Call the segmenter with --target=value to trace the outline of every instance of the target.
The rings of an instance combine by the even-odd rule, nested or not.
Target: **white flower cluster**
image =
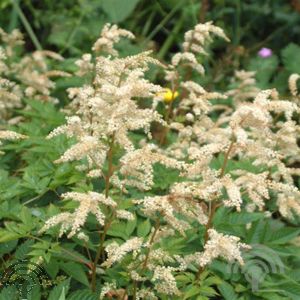
[[[94,56],[86,53],[76,63],[79,68],[78,75],[93,79],[90,83],[78,88],[69,89],[69,96],[72,102],[69,108],[75,115],[67,117],[67,122],[49,134],[49,139],[61,133],[76,138],[76,142],[56,162],[81,161],[78,167],[92,177],[104,177],[106,189],[104,194],[93,192],[82,193],[72,192],[63,194],[63,198],[72,199],[80,203],[73,213],[64,212],[47,220],[42,231],[61,223],[60,235],[68,231],[68,237],[78,234],[81,239],[88,240],[81,230],[89,213],[95,215],[100,225],[105,225],[103,232],[117,219],[134,220],[135,215],[125,209],[119,209],[118,204],[107,195],[114,195],[107,190],[112,186],[122,192],[130,192],[129,186],[144,191],[150,191],[154,182],[154,164],[159,163],[167,167],[179,170],[183,179],[173,184],[165,195],[148,196],[135,201],[137,213],[141,213],[155,223],[146,237],[132,237],[122,244],[117,240],[104,244],[107,256],[102,266],[109,268],[122,261],[129,253],[134,258],[126,268],[136,286],[136,298],[157,299],[155,292],[175,297],[180,296],[175,277],[176,272],[182,272],[191,263],[197,263],[200,271],[214,260],[220,257],[230,262],[237,261],[243,265],[242,251],[251,247],[240,242],[240,238],[217,232],[213,227],[213,217],[219,206],[234,207],[238,212],[244,208],[249,212],[265,209],[265,202],[275,195],[281,216],[288,218],[300,213],[300,192],[293,184],[293,176],[300,174],[294,163],[300,162],[298,121],[295,117],[300,111],[297,101],[280,100],[276,89],[261,91],[255,87],[254,73],[242,71],[236,73],[238,85],[224,96],[220,93],[207,91],[200,84],[180,76],[181,67],[191,67],[203,74],[204,69],[197,61],[196,54],[206,54],[205,46],[211,42],[211,36],[216,35],[228,40],[223,31],[211,23],[199,24],[186,34],[182,52],[172,57],[172,65],[167,72],[167,79],[171,80],[172,92],[182,88],[181,98],[174,114],[179,116],[174,121],[166,118],[172,130],[178,131],[177,141],[164,150],[143,140],[138,147],[131,137],[133,131],[141,130],[151,139],[150,125],[154,122],[167,125],[153,108],[140,108],[137,99],[154,97],[163,89],[144,78],[150,63],[161,65],[147,52],[123,58],[118,57],[114,45],[122,37],[134,38],[132,34],[115,26],[107,25],[92,49],[96,52],[107,52],[110,56]],[[202,252],[191,253],[185,257],[173,255],[163,248],[164,237],[170,238],[178,233],[185,236],[187,230],[195,227],[204,224],[204,248]],[[298,99],[297,85],[298,75],[293,75],[289,82],[293,98]],[[227,96],[234,98],[232,105],[223,104]],[[102,293],[103,297],[110,291],[111,287],[104,287]],[[108,210],[111,218],[108,223],[105,216]],[[220,100],[219,104],[212,104],[212,100]],[[216,121],[215,110],[220,111]],[[119,157],[113,156],[117,148]],[[154,287],[153,292],[149,286],[152,282]],[[245,161],[245,166],[237,163]],[[103,205],[110,208],[104,210]]]
[[[98,52],[103,51],[108,53],[109,54],[117,56],[119,52],[114,49],[114,44],[118,42],[122,36],[130,39],[134,39],[134,35],[129,31],[123,29],[119,29],[117,25],[106,24],[102,30],[100,38],[97,40],[93,46],[92,50],[96,52]]]
[[[236,259],[242,266],[244,263],[241,254],[241,249],[250,249],[252,248],[248,245],[240,242],[240,238],[233,236],[226,235],[219,233],[213,229],[208,230],[209,237],[209,241],[204,245],[204,252],[201,258],[200,265],[203,266],[208,264],[214,259],[220,256],[231,262]]]
[[[154,292],[149,289],[139,289],[137,293],[136,298],[138,300],[142,300],[146,299],[151,300],[157,300],[159,299],[155,296]]]
[[[184,37],[185,41],[184,40],[183,47],[184,51],[191,51],[197,53],[201,53],[207,55],[207,53],[204,48],[206,44],[208,44],[212,42],[213,41],[212,36],[214,35],[219,37],[227,41],[228,42],[230,41],[224,32],[222,28],[219,27],[212,24],[212,22],[207,22],[203,24],[200,24],[202,23],[196,25],[194,29],[186,32]]]
[[[217,99],[225,99],[228,97],[226,96],[216,92],[208,92],[201,86],[197,83],[192,81],[187,81],[181,84],[182,88],[186,90],[187,92],[187,97],[183,99],[180,103],[180,108],[189,111],[190,111],[190,108],[196,117],[197,117],[203,114],[206,114],[211,110],[212,106],[210,102],[210,100]]]
[[[1,139],[4,140],[15,140],[22,139],[26,138],[26,136],[13,131],[4,130],[0,130],[0,141]]]
[[[1,140],[8,140],[12,141],[16,140],[25,139],[27,138],[27,136],[17,133],[13,131],[5,130],[0,130],[0,147],[2,144]],[[0,150],[0,154],[3,154],[2,150],[1,152]]]
[[[199,121],[195,121],[193,125],[180,129],[177,144],[171,146],[167,153],[172,153],[174,149],[180,153],[179,158],[183,154],[190,159],[191,163],[186,164],[182,174],[194,180],[175,184],[173,188],[173,192],[192,196],[205,201],[212,201],[218,198],[226,192],[228,199],[224,198],[223,202],[225,206],[233,206],[240,210],[243,202],[242,198],[246,193],[255,206],[262,210],[265,202],[269,197],[270,181],[279,182],[283,180],[288,184],[293,184],[292,174],[297,174],[297,169],[287,167],[286,164],[291,164],[300,160],[300,150],[297,142],[299,134],[299,125],[291,118],[299,112],[298,104],[288,101],[278,100],[278,93],[274,90],[266,90],[258,93],[253,102],[241,102],[233,113],[214,122],[208,116]],[[235,170],[235,179],[229,174],[225,175],[226,169],[219,173],[212,170],[210,165],[215,156],[220,154],[227,155],[227,160],[235,156],[241,158],[251,160],[253,165],[265,168],[275,168],[272,173],[263,171],[259,174]],[[283,116],[280,121],[274,122],[274,114]],[[223,123],[230,125],[223,129]],[[183,132],[190,132],[183,136]]]
[[[256,174],[242,170],[237,170],[233,173],[238,176],[238,177],[235,182],[235,183],[241,190],[241,186],[242,187],[249,197],[255,206],[259,208],[259,210],[263,210],[263,209],[265,205],[265,200],[269,200],[269,191],[268,182],[269,184],[268,176],[268,172],[264,172],[257,174]]]
[[[51,91],[55,88],[55,83],[52,79],[53,77],[64,76],[69,76],[68,73],[61,71],[49,69],[49,65],[47,61],[49,58],[55,60],[62,61],[63,57],[56,53],[51,51],[36,51],[30,54],[22,56],[22,58],[18,61],[17,61],[11,57],[15,54],[16,47],[23,44],[23,36],[18,30],[14,30],[10,33],[6,33],[0,27],[0,41],[2,42],[0,48],[0,116],[4,119],[9,119],[11,108],[17,108],[22,106],[22,101],[23,96],[33,99],[44,101],[58,102],[58,99],[51,97]]]
[[[211,21],[204,24],[200,24],[196,25],[194,29],[187,32],[185,34],[183,46],[183,52],[175,54],[172,59],[172,66],[175,67],[179,65],[179,64],[183,64],[191,67],[197,71],[201,74],[205,73],[202,65],[197,61],[196,54],[202,54],[207,55],[207,52],[205,51],[205,47],[212,42],[212,35],[218,36],[228,41],[229,41],[223,30],[219,27],[213,25]],[[174,78],[173,74],[169,72],[167,78]]]
[[[290,76],[288,82],[290,91],[295,100],[298,104],[300,104],[300,100],[298,90],[297,83],[300,77],[300,75],[295,73],[291,75]]]
[[[107,257],[106,261],[102,264],[102,266],[107,267],[111,267],[114,263],[119,262],[124,258],[124,256],[130,252],[133,252],[136,257],[137,254],[141,249],[143,245],[143,240],[144,239],[135,237],[128,240],[124,243],[121,245],[117,245],[119,244],[115,242],[110,244],[106,247]]]
[[[62,199],[71,199],[80,203],[73,213],[65,212],[59,214],[54,216],[46,221],[40,232],[45,232],[50,228],[60,224],[61,226],[59,236],[61,236],[66,232],[70,231],[68,235],[68,239],[78,233],[86,221],[87,218],[90,213],[96,216],[96,218],[100,225],[104,225],[105,216],[100,208],[100,204],[101,205],[116,207],[117,203],[109,197],[105,197],[105,195],[94,192],[83,193],[75,192],[69,192],[62,195]]]
[[[235,106],[237,106],[242,103],[246,101],[252,100],[260,91],[260,90],[256,85],[255,72],[251,71],[239,70],[241,71],[235,71],[235,78],[233,78],[232,83],[234,87],[233,89],[229,90],[226,94],[227,96],[231,96]]]
[[[191,68],[204,75],[204,67],[197,61],[197,55],[202,54],[206,55],[205,47],[209,45],[212,41],[212,36],[217,36],[229,41],[229,40],[222,29],[212,24],[212,22],[206,22],[208,23],[196,25],[194,29],[185,33],[185,40],[183,44],[183,51],[174,55],[172,59],[172,63],[166,71],[166,79],[174,89],[182,88],[181,99],[177,108],[173,112],[173,120],[178,112],[185,112],[186,121],[193,124],[202,122],[206,115],[214,109],[224,109],[231,110],[227,107],[221,104],[219,107],[211,105],[211,100],[220,99],[225,99],[228,97],[217,92],[210,92],[206,90],[197,82],[191,80]],[[169,126],[174,130],[178,131],[178,140],[168,149],[168,153],[178,158],[183,158],[186,151],[190,146],[190,143],[195,134],[199,135],[199,124],[191,126],[189,125],[185,127],[181,124],[173,121]],[[220,127],[213,125],[214,130]],[[214,138],[221,135],[213,134]]]
[[[274,181],[269,182],[270,189],[271,189],[277,192],[277,204],[279,208],[279,212],[285,217],[291,219],[293,219],[294,215],[294,213],[299,216],[300,214],[300,193],[299,189],[292,184],[288,184]]]
[[[155,291],[161,294],[165,294],[171,296],[176,296],[181,295],[176,283],[175,274],[182,272],[187,269],[187,264],[184,257],[183,258],[178,255],[171,255],[166,251],[160,248],[155,249],[148,244],[144,242],[144,247],[149,249],[147,263],[145,266],[145,255],[140,253],[135,259],[128,267],[131,270],[130,275],[133,280],[141,283],[147,281],[148,279],[153,283]],[[142,296],[144,293],[148,294],[149,290],[147,289],[143,289],[143,288],[139,290]],[[145,275],[145,271],[146,269],[151,276],[152,277],[148,278],[139,274]],[[149,297],[156,295],[152,292]],[[159,241],[155,241],[156,245],[159,245]]]
[[[160,293],[167,295],[180,295],[180,292],[177,287],[176,280],[172,273],[172,271],[176,270],[176,268],[161,266],[157,266],[154,270],[154,274],[152,279],[155,283],[155,289]]]
[[[205,214],[201,205],[191,197],[186,197],[185,194],[178,194],[174,193],[169,195],[161,196],[146,197],[142,200],[135,201],[135,203],[142,204],[142,210],[145,215],[154,218],[156,217],[158,212],[161,215],[163,219],[170,227],[184,235],[187,229],[191,228],[189,222],[194,221],[198,222],[200,224],[206,224],[207,220],[207,216]],[[181,218],[185,216],[185,219]]]
[[[179,194],[184,195],[204,201],[208,202],[216,200],[216,198],[222,195],[223,188],[227,193],[228,199],[223,200],[224,205],[230,207],[235,207],[239,212],[241,209],[242,199],[240,189],[230,175],[228,174],[220,178],[219,174],[218,172],[214,172],[208,169],[206,172],[199,173],[203,176],[201,181],[192,182],[186,182],[178,183],[173,186],[172,191]],[[192,175],[194,176],[194,171],[195,166],[192,165],[193,171]],[[190,167],[189,171],[192,169]]]
[[[213,229],[209,229],[208,232],[209,239],[204,246],[204,252],[199,252],[186,256],[185,259],[187,263],[195,262],[197,264],[202,267],[204,267],[212,262],[215,258],[221,257],[230,262],[237,261],[242,265],[244,264],[241,251],[244,250],[248,250],[252,248],[248,245],[240,242],[240,238],[234,236],[226,235],[219,233]]]
[[[54,77],[67,77],[71,75],[66,72],[55,70],[50,70],[46,59],[51,59],[55,61],[63,61],[63,57],[55,52],[44,50],[40,51],[36,51],[31,54],[24,57],[18,63],[13,66],[13,69],[16,74],[17,79],[19,80],[22,85],[26,87],[24,91],[24,95],[29,98],[38,100],[44,102],[49,102],[58,103],[59,100],[51,96],[51,92],[55,87],[55,82],[51,79]]]
[[[0,29],[0,35],[1,41],[5,44],[6,52],[7,56],[12,56],[15,50],[15,47],[24,44],[23,36],[21,32],[17,29],[12,30],[12,32],[10,33],[5,32],[1,27]]]
[[[3,120],[9,118],[11,109],[21,107],[21,99],[23,95],[21,87],[15,82],[9,78],[12,72],[11,67],[8,62],[8,58],[13,55],[15,46],[23,44],[23,39],[22,35],[18,30],[14,30],[13,32],[9,34],[5,32],[0,28],[0,39],[2,42],[0,48],[0,111],[0,115]]]
[[[112,184],[124,191],[128,185],[144,190],[150,189],[153,184],[153,169],[152,165],[158,162],[173,168],[182,168],[181,164],[175,160],[157,152],[152,146],[146,146],[140,149],[136,149],[134,144],[129,137],[129,132],[142,129],[151,139],[150,126],[153,121],[163,123],[160,115],[151,108],[140,108],[136,102],[135,98],[143,98],[154,97],[162,88],[149,82],[144,77],[150,63],[160,65],[158,61],[152,58],[149,51],[123,58],[98,56],[93,60],[91,55],[86,54],[76,63],[80,68],[79,72],[82,76],[92,71],[93,79],[91,85],[86,85],[82,87],[69,89],[69,96],[72,100],[71,109],[76,115],[67,118],[67,123],[55,129],[47,138],[51,138],[63,133],[70,137],[76,137],[77,143],[65,152],[55,163],[59,163],[77,160],[84,164],[78,168],[88,170],[88,176],[95,177],[106,176],[103,172],[103,167],[109,152],[118,145],[126,151],[119,161],[120,168],[110,175]],[[132,37],[127,32],[114,26],[106,25],[102,32],[102,37],[98,40],[96,50],[109,39],[112,44],[105,44],[110,48],[121,36]]]
[[[110,282],[105,282],[103,287],[102,287],[100,295],[99,300],[102,300],[106,298],[107,294],[109,294],[111,292],[116,290],[116,284],[115,282],[109,283]]]
[[[140,149],[133,150],[127,153],[120,159],[120,167],[117,174],[112,178],[112,182],[117,186],[119,186],[126,193],[126,186],[132,186],[137,188],[141,190],[150,190],[154,183],[153,180],[153,164],[158,163],[170,168],[182,170],[184,166],[184,163],[172,158],[158,152],[155,146],[150,144],[148,144]],[[118,179],[120,174],[124,179]]]

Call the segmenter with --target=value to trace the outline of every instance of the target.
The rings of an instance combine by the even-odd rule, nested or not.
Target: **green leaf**
[[[196,295],[199,295],[201,290],[200,289],[199,287],[190,285],[187,288],[187,292],[184,293],[184,298],[182,299],[188,299]]]
[[[11,241],[10,241],[4,244],[0,244],[0,257],[4,254],[10,253],[16,246],[18,243],[18,241],[17,240],[13,240]]]
[[[0,243],[8,242],[14,240],[18,239],[22,236],[19,234],[14,232],[8,231],[4,229],[0,229]]]
[[[179,175],[179,171],[174,169],[168,168],[158,163],[156,165],[155,163],[153,167],[154,171],[154,183],[153,190],[157,193],[161,193],[162,191],[166,191],[170,186],[170,185],[174,184],[174,183],[182,180]]]
[[[205,285],[209,286],[212,285],[218,285],[222,283],[223,282],[222,279],[216,276],[210,276],[212,277],[207,277],[209,278],[205,279]]]
[[[40,300],[41,298],[41,290],[40,286],[36,285],[30,290],[30,291],[27,296],[27,299],[30,300]]]
[[[253,223],[251,228],[248,232],[247,241],[245,241],[249,244],[254,244],[263,242],[267,231],[267,223],[263,221],[258,221],[260,222],[255,222]]]
[[[59,265],[57,261],[52,258],[49,263],[45,263],[44,266],[44,267],[46,271],[51,277],[53,279],[57,276],[59,269]]]
[[[300,73],[300,47],[297,45],[293,43],[291,43],[281,51],[282,59],[286,69],[290,72],[293,73]]]
[[[112,224],[107,232],[107,233],[109,236],[120,237],[125,240],[127,240],[129,237],[126,231],[126,224],[124,227],[124,222],[116,222]]]
[[[179,285],[179,283],[183,285],[187,285],[185,284],[192,282],[192,278],[191,280],[190,276],[186,275],[188,274],[186,273],[182,274],[176,276],[176,281]]]
[[[136,216],[134,216],[134,219],[127,222],[126,227],[126,233],[129,237],[133,232],[136,227],[137,221],[137,220]]]
[[[292,300],[299,300],[300,298],[300,284],[291,282],[287,282],[281,285],[278,285],[277,287],[283,290],[283,294],[286,296],[287,296]]]
[[[233,287],[228,283],[224,281],[221,285],[218,286],[218,288],[221,294],[224,298],[226,300],[234,300],[238,298],[237,294],[235,292]]]
[[[65,263],[66,262],[61,262],[60,264],[60,268],[67,274],[79,282],[87,286],[89,286],[89,282],[85,271],[82,265],[78,263],[73,262],[69,262]]]
[[[201,296],[202,295],[210,297],[217,295],[217,293],[214,288],[207,286],[201,286],[200,289]]]
[[[270,239],[269,239],[272,244],[283,244],[291,240],[299,235],[300,231],[300,229],[298,228],[285,227],[278,230],[277,230],[270,235]]]
[[[58,285],[53,288],[50,293],[48,297],[48,300],[65,300],[65,297],[68,291],[70,282],[70,279],[68,279],[62,282]]]
[[[136,6],[139,1],[140,0],[125,0],[127,1],[121,0],[103,0],[102,3],[102,7],[109,17],[111,22],[116,23],[120,22],[124,20],[132,13]]]
[[[86,290],[80,290],[73,292],[68,298],[67,296],[67,300],[98,300],[99,298],[98,296],[93,293],[89,290],[85,289]]]
[[[271,57],[265,58],[257,57],[251,60],[249,69],[256,72],[256,78],[258,82],[259,87],[262,88],[267,88],[270,80],[278,66],[278,60],[277,56],[273,55]]]
[[[226,221],[227,222],[230,224],[239,225],[243,224],[243,225],[257,221],[264,218],[264,214],[262,213],[257,213],[240,212],[236,213],[231,213],[228,217]]]
[[[26,240],[25,242],[18,246],[18,247],[15,253],[15,258],[19,260],[25,259],[26,255],[28,254],[31,249],[32,244],[33,246],[34,241],[32,240]]]
[[[22,114],[26,116],[31,116],[35,121],[40,120],[47,120],[47,125],[51,125],[54,127],[61,125],[64,121],[64,115],[57,110],[55,106],[51,103],[43,102],[35,100],[28,100],[27,98],[26,103],[33,109],[31,110],[23,110],[25,109],[18,111]]]
[[[137,229],[137,233],[138,237],[143,237],[147,236],[151,229],[151,223],[148,218],[147,220],[146,218],[146,220],[138,225]]]
[[[0,300],[17,299],[18,299],[16,287],[15,289],[15,286],[8,286],[10,287],[3,288],[1,291],[0,296]]]

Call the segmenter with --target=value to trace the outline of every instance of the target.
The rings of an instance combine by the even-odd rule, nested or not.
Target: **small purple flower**
[[[263,47],[265,48],[261,48],[258,53],[259,56],[263,58],[267,58],[271,56],[272,56],[272,50],[268,48]]]

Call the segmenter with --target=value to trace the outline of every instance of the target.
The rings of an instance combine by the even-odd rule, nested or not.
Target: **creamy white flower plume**
[[[119,245],[115,242],[108,245],[105,250],[106,250],[108,256],[106,260],[102,265],[102,266],[109,267],[114,264],[114,263],[119,262],[123,259],[124,256],[130,252],[135,252],[135,254],[141,250],[143,244],[143,240],[144,239],[135,237],[128,240],[123,244]]]
[[[79,202],[79,207],[75,209],[74,213],[61,213],[47,220],[45,224],[41,230],[41,232],[45,232],[50,228],[55,226],[61,223],[60,236],[66,232],[70,230],[68,237],[69,238],[77,234],[86,221],[87,218],[90,213],[96,216],[96,218],[100,225],[104,225],[105,216],[100,208],[100,205],[104,205],[114,207],[118,204],[109,197],[105,197],[105,195],[94,192],[83,193],[75,192],[69,192],[61,195],[63,199],[70,199]]]
[[[241,265],[245,264],[241,255],[241,249],[250,249],[252,248],[248,245],[240,242],[240,238],[234,236],[226,235],[219,233],[214,229],[210,229],[208,232],[209,238],[208,242],[204,245],[204,251],[201,255],[198,263],[201,267],[208,265],[210,262],[218,257],[222,257],[230,262],[237,260]]]
[[[114,44],[118,42],[122,36],[130,39],[134,39],[134,35],[130,32],[126,30],[118,28],[118,26],[116,25],[107,24],[103,27],[100,38],[96,41],[92,49],[92,50],[97,52],[99,51],[103,51],[108,53],[112,55],[118,55],[118,53],[114,48]]]

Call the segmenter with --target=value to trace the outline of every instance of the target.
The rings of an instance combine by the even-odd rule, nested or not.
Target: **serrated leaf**
[[[0,229],[0,243],[8,242],[14,240],[18,239],[23,236],[19,234],[14,232],[8,231],[4,229]]]
[[[81,264],[73,262],[69,262],[65,263],[66,262],[61,262],[59,265],[62,270],[71,277],[78,281],[79,282],[87,286],[89,286],[89,282],[85,271],[83,266]]]
[[[137,228],[137,235],[140,237],[145,237],[147,236],[151,229],[151,223],[148,218],[147,220],[146,218],[146,220],[139,224]]]
[[[10,252],[15,248],[18,243],[18,241],[14,240],[7,242],[3,244],[0,244],[0,256],[3,256],[1,255],[6,254]]]
[[[264,239],[265,235],[267,231],[267,223],[262,221],[258,221],[260,222],[254,222],[248,232],[247,241],[247,243],[252,244],[261,243]]]
[[[0,295],[0,300],[17,299],[18,295],[17,294],[17,290],[15,286],[9,286],[7,287],[2,289]]]
[[[126,233],[129,237],[132,234],[136,227],[137,223],[137,219],[135,215],[134,214],[134,219],[127,222],[126,227]]]
[[[277,56],[273,55],[271,57],[265,58],[257,57],[251,60],[249,69],[256,72],[256,77],[258,84],[260,88],[267,88],[269,82],[271,78],[278,66],[278,60]]]
[[[298,228],[285,227],[278,230],[277,230],[270,235],[270,239],[269,239],[272,244],[283,244],[291,240],[299,235],[300,231],[300,229]]]
[[[200,287],[189,285],[187,288],[187,292],[184,293],[184,298],[182,299],[188,299],[194,296],[199,295],[201,290]]]
[[[238,298],[237,294],[235,292],[233,287],[228,283],[224,281],[222,284],[218,285],[218,288],[220,292],[224,298],[226,300],[234,300]]]
[[[70,283],[70,279],[67,279],[56,286],[52,289],[48,297],[48,300],[65,300],[65,297],[68,291]]]
[[[293,43],[291,43],[281,51],[282,59],[285,67],[289,72],[294,73],[300,73],[300,47],[297,45]]]
[[[85,289],[87,290],[80,290],[73,292],[69,297],[68,295],[67,300],[98,300],[99,298],[98,296],[93,293],[89,290]]]
[[[139,1],[140,0],[125,0],[127,1],[121,0],[103,0],[102,3],[102,7],[109,17],[111,22],[116,23],[120,22],[124,20],[132,13],[136,6]]]
[[[214,288],[207,286],[202,286],[201,285],[200,290],[201,295],[208,296],[208,297],[217,295],[218,294],[215,290]]]
[[[120,237],[124,239],[125,240],[127,240],[129,237],[126,231],[126,226],[124,226],[124,222],[117,222],[112,224],[107,232],[107,233],[109,236]]]
[[[281,285],[278,285],[278,288],[282,289],[284,295],[290,297],[291,300],[299,300],[300,298],[300,286],[299,284],[295,282],[296,283],[291,282],[287,282]]]
[[[30,300],[40,300],[41,298],[41,293],[40,289],[41,290],[40,286],[36,285],[30,290],[30,291],[27,296],[27,299]]]

